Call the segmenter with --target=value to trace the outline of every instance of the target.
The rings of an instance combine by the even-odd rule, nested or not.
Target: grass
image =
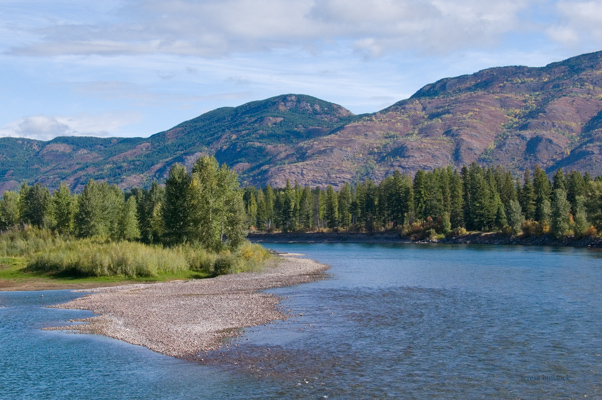
[[[179,280],[203,279],[213,276],[213,274],[199,271],[187,270],[176,272],[162,273],[155,276],[140,277],[116,276],[89,276],[83,277],[65,273],[32,271],[27,269],[27,262],[25,258],[21,257],[0,257],[0,289],[4,288],[17,289],[22,288],[25,290],[51,288],[72,288],[87,287],[125,283],[132,283],[159,282]]]
[[[160,245],[147,245],[135,242],[112,242],[99,239],[78,239],[58,236],[47,230],[30,229],[8,232],[0,235],[0,288],[31,283],[59,285],[88,284],[110,284],[124,282],[151,282],[188,279],[200,279],[222,274],[259,270],[271,256],[267,250],[260,246],[246,242],[236,250],[212,253],[198,246],[184,245],[173,247],[164,247]]]

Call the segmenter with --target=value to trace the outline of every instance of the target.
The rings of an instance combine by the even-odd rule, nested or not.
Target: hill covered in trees
[[[220,108],[147,138],[98,138],[64,137],[47,142],[26,139],[0,138],[0,193],[7,189],[15,189],[20,182],[41,183],[53,189],[63,182],[73,190],[81,190],[89,178],[106,181],[121,188],[150,187],[153,181],[166,181],[172,165],[178,162],[190,169],[199,155],[212,155],[238,172],[244,185],[284,187],[286,179],[303,185],[340,188],[346,183],[356,183],[368,178],[378,183],[396,170],[412,175],[421,169],[426,171],[451,165],[460,168],[475,162],[483,167],[503,165],[517,176],[538,165],[550,176],[559,168],[597,175],[602,174],[602,51],[576,57],[539,68],[517,66],[486,69],[475,74],[443,79],[424,87],[411,97],[377,113],[357,116],[340,106],[305,95],[284,95],[235,107]]]

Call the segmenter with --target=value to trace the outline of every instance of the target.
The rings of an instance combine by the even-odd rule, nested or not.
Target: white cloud
[[[8,53],[41,56],[73,54],[88,55],[152,54],[157,53],[209,57],[215,57],[241,52],[267,51],[279,48],[303,47],[313,50],[335,45],[353,48],[364,55],[375,56],[398,50],[417,50],[430,53],[445,53],[458,48],[469,48],[473,46],[490,46],[496,43],[507,33],[522,29],[520,13],[538,0],[503,0],[495,1],[473,0],[337,0],[206,0],[201,2],[190,0],[127,0],[112,22],[108,23],[105,18],[102,22],[82,24],[77,22],[54,24],[50,20],[45,28],[36,30],[39,40],[12,48]]]
[[[602,45],[602,3],[599,1],[559,1],[557,5],[557,11],[562,21],[559,25],[548,30],[549,36],[554,40],[568,46],[577,47],[585,43],[593,43],[594,47]]]
[[[20,137],[41,140],[50,140],[59,136],[90,136],[105,137],[113,135],[116,130],[140,120],[141,116],[134,113],[127,113],[124,114],[80,115],[72,117],[49,116],[41,115],[29,116],[16,121],[10,122],[0,129],[0,137]]]

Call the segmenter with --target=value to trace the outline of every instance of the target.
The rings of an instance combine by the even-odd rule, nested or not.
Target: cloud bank
[[[331,47],[343,47],[368,57],[375,57],[395,51],[418,51],[430,54],[443,54],[461,48],[494,46],[508,33],[522,31],[533,24],[526,20],[529,7],[542,1],[536,0],[506,0],[494,1],[472,0],[315,0],[125,0],[112,11],[113,18],[93,23],[63,22],[35,28],[39,40],[11,47],[10,54],[31,56],[152,54],[161,53],[186,56],[217,57],[238,53],[258,52],[298,46],[320,52]],[[560,2],[559,12],[564,13]]]
[[[92,116],[88,115],[82,115],[75,117],[48,116],[42,115],[29,116],[13,122],[9,123],[0,129],[0,137],[17,137],[41,140],[50,140],[59,136],[87,136],[106,137],[110,136],[113,131],[123,126],[126,126],[140,119],[140,116],[133,113],[127,114],[108,114]]]

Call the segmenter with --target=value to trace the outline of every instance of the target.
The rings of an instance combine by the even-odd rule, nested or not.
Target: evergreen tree
[[[578,196],[585,196],[585,181],[581,174],[577,171],[572,171],[568,176],[566,185],[567,195],[567,199],[571,204],[571,208],[574,213],[577,205],[576,200]]]
[[[282,194],[282,198],[281,219],[282,229],[286,232],[294,231],[296,228],[295,207],[296,201],[296,196],[287,178],[285,190]]]
[[[272,188],[269,183],[264,190],[265,204],[265,212],[264,210],[265,216],[266,226],[268,230],[272,229],[272,224],[274,217],[274,206],[275,196]]]
[[[299,203],[299,212],[300,224],[303,229],[308,230],[312,228],[312,210],[313,200],[311,190],[309,186],[306,186],[301,193],[301,197]]]
[[[449,212],[444,212],[442,216],[442,233],[446,235],[451,231],[451,227],[450,214]]]
[[[560,238],[569,234],[571,225],[570,204],[566,198],[566,192],[561,189],[556,189],[553,193],[551,206],[552,210],[551,227],[551,231],[556,237]]]
[[[553,179],[553,185],[552,190],[560,189],[567,190],[567,185],[565,177],[563,171],[559,168],[556,172]]]
[[[460,227],[464,227],[464,203],[463,205],[464,198],[462,182],[462,178],[455,170],[450,182],[450,221],[453,228]]]
[[[531,179],[529,168],[526,168],[524,176],[524,181],[521,193],[520,203],[526,219],[535,219],[535,195],[533,185]]]
[[[533,184],[535,200],[535,213],[534,217],[536,221],[541,222],[543,221],[543,214],[542,210],[543,206],[545,200],[550,200],[551,191],[551,187],[550,182],[547,176],[543,170],[536,165],[533,176]]]
[[[352,194],[352,190],[350,184],[346,183],[341,189],[338,196],[338,204],[339,222],[342,227],[347,228],[351,225],[351,212]]]
[[[508,225],[507,217],[506,216],[505,209],[500,199],[497,203],[498,204],[497,209],[495,220],[495,225],[498,229],[502,229],[503,227]]]
[[[583,235],[589,227],[589,223],[588,223],[584,205],[585,201],[583,196],[577,196],[576,201],[575,213],[574,222],[574,234],[578,237],[582,237]]]
[[[256,194],[257,202],[257,210],[255,226],[256,226],[258,230],[265,230],[267,226],[267,214],[265,198],[263,190],[258,190]]]
[[[332,186],[328,185],[326,190],[325,209],[325,218],[328,228],[334,228],[338,227],[338,218],[339,220],[338,211],[338,200],[337,195],[334,191]]]
[[[426,173],[422,170],[418,170],[415,175],[413,183],[414,205],[414,210],[416,217],[420,220],[424,220],[427,216],[425,211],[427,200],[427,192]]]

